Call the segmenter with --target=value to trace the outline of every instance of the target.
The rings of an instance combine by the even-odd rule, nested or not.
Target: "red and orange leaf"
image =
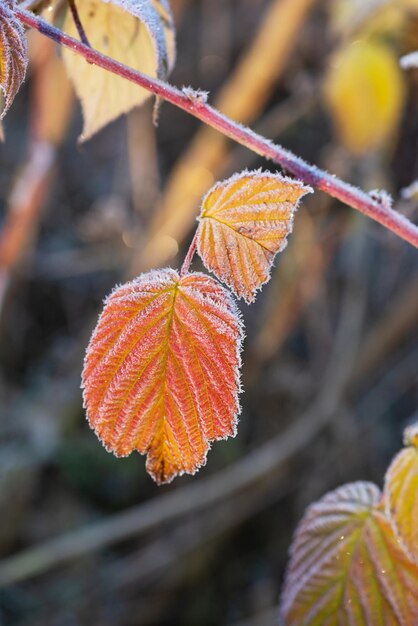
[[[344,486],[330,493],[309,508],[296,533],[291,551],[291,558],[282,596],[281,615],[286,626],[416,626],[418,613],[418,567],[400,546],[389,520],[380,509],[381,495],[379,489],[373,484],[360,482]]]
[[[185,473],[193,474],[205,463],[209,442],[236,435],[238,407],[240,352],[243,335],[242,324],[234,303],[227,291],[215,280],[203,274],[193,273],[181,276],[171,268],[147,273],[118,288],[108,297],[87,351],[83,375],[84,399],[90,424],[107,449],[119,456],[126,456],[135,450],[147,455],[147,470],[158,483],[169,482],[177,475]]]
[[[405,439],[407,447],[398,454],[392,462],[386,474],[384,491],[385,497],[386,512],[390,519],[405,549],[409,551],[412,557],[418,562],[418,447],[418,427],[414,426],[406,430]]]
[[[2,0],[0,3],[0,88],[4,95],[4,104],[0,119],[3,118],[10,107],[25,77],[28,62],[27,51],[27,44],[23,26],[20,21],[16,16],[14,10],[15,4],[14,0]]]
[[[277,253],[283,250],[287,243],[287,237],[292,229],[293,217],[300,199],[313,190],[299,182],[273,173],[260,171],[252,172],[245,171],[215,185],[203,200],[197,233],[197,243],[198,251],[206,267],[229,286],[238,296],[244,298],[248,303],[254,301],[256,293],[269,279],[271,267]]]

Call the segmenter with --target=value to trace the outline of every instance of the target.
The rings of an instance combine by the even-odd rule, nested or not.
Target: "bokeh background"
[[[350,480],[381,481],[389,460],[401,445],[403,428],[418,417],[418,258],[415,250],[376,224],[319,192],[307,199],[297,215],[294,233],[255,305],[241,307],[247,331],[243,361],[243,407],[237,438],[214,445],[201,472],[158,489],[144,471],[144,459],[138,455],[119,460],[106,453],[86,423],[79,388],[84,351],[104,298],[114,285],[152,267],[180,264],[191,238],[201,197],[215,181],[244,168],[277,168],[164,103],[157,130],[151,123],[151,103],[110,125],[89,142],[78,145],[82,117],[53,44],[32,35],[30,75],[5,122],[5,141],[0,147],[0,583],[0,624],[7,626],[210,626],[269,626],[277,623],[279,596],[292,534],[307,505],[331,489]],[[418,137],[418,71],[401,72],[399,56],[418,48],[418,1],[410,0],[172,0],[178,34],[178,60],[170,81],[210,91],[210,103],[302,156],[367,190],[385,188],[396,198],[396,207],[412,219],[417,219]]]

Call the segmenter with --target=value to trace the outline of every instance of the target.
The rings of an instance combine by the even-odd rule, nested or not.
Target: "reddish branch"
[[[136,84],[189,113],[220,132],[264,157],[273,161],[302,181],[319,189],[361,212],[384,226],[418,249],[418,227],[401,214],[390,207],[385,202],[381,203],[366,193],[322,170],[306,162],[289,151],[224,116],[218,111],[197,97],[193,98],[192,90],[182,91],[164,82],[141,73],[110,58],[67,35],[41,18],[17,7],[16,13],[23,23],[82,56],[89,62]]]

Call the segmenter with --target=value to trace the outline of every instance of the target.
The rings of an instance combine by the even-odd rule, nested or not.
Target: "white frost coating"
[[[208,100],[209,96],[209,92],[199,89],[195,89],[189,86],[183,86],[182,89],[183,94],[192,102],[196,104],[206,104]]]
[[[418,422],[414,421],[413,423],[406,427],[406,428],[403,435],[403,441],[405,446],[408,446],[412,444],[415,445],[414,442],[417,439],[418,435]]]
[[[361,517],[378,504],[381,498],[381,493],[378,487],[372,483],[358,481],[341,487],[327,494],[320,500],[309,507],[296,530],[290,553],[291,560],[286,576],[285,587],[282,594],[281,610],[283,617],[288,613],[299,595],[307,594],[316,587],[317,580],[324,580],[328,575],[331,583],[335,577],[335,557],[352,538],[353,532],[365,522]]]
[[[256,293],[269,279],[275,256],[287,246],[287,237],[292,231],[294,214],[303,195],[313,193],[313,189],[302,182],[279,174],[259,169],[253,171],[245,170],[215,184],[203,198],[200,216],[196,219],[199,223],[197,235],[197,246],[199,254],[208,269],[229,286],[238,297],[243,297],[248,303],[254,301]],[[280,182],[281,188],[267,188],[254,190],[254,181],[258,178],[267,181]],[[221,191],[214,204],[205,213],[208,200],[219,188]],[[289,194],[297,188],[301,190],[301,197],[295,202],[289,199]],[[231,189],[236,186],[231,196]]]
[[[221,284],[205,274],[191,273],[181,278],[176,270],[169,268],[146,273],[129,283],[116,287],[105,301],[105,309],[99,318],[86,354],[83,375],[84,400],[88,421],[108,451],[126,457],[135,447],[139,430],[146,427],[150,438],[147,444],[142,442],[140,452],[146,452],[153,441],[154,429],[146,425],[155,412],[155,404],[161,385],[153,385],[151,381],[164,378],[166,399],[164,417],[171,428],[173,412],[171,397],[182,420],[189,446],[193,451],[196,440],[195,424],[185,403],[184,385],[188,386],[205,446],[204,458],[190,468],[186,463],[175,474],[194,473],[205,463],[211,440],[225,439],[236,435],[239,406],[241,351],[244,336],[242,318],[233,299]],[[93,409],[88,404],[88,393],[92,383],[99,394],[92,395]],[[125,442],[122,448],[114,448],[121,436]],[[173,286],[178,284],[174,302]],[[95,420],[89,417],[90,408]]]
[[[218,181],[207,193],[204,197],[201,204],[202,209],[207,199],[216,189],[225,185],[226,183],[233,184],[243,178],[248,177],[254,177],[259,176],[263,178],[280,179],[281,182],[304,188],[306,193],[314,193],[314,190],[311,186],[307,185],[302,181],[284,175],[279,172],[264,171],[261,167],[256,170],[248,170],[246,169],[238,173],[236,173],[229,178],[222,181]],[[198,221],[202,220],[201,219],[200,215],[197,220]],[[219,198],[218,202],[220,202]]]
[[[400,64],[402,68],[406,70],[418,67],[418,51],[411,53],[402,57],[400,61]]]
[[[389,211],[393,208],[393,197],[385,190],[381,190],[377,189],[369,192],[370,197],[384,208]]]

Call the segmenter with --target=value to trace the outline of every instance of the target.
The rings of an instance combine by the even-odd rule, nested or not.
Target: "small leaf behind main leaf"
[[[416,424],[405,432],[405,442],[407,447],[397,454],[387,471],[385,479],[385,497],[386,511],[393,524],[396,531],[404,546],[418,563],[418,433],[418,428]]]
[[[83,375],[84,398],[90,424],[107,449],[119,456],[126,456],[135,450],[148,455],[147,470],[158,483],[169,482],[177,475],[185,473],[193,474],[205,461],[210,442],[235,435],[238,411],[240,351],[243,334],[240,318],[230,295],[217,281],[203,274],[193,273],[181,277],[172,268],[144,274],[132,282],[117,288],[108,298],[88,348]]]
[[[168,0],[78,0],[77,7],[80,19],[92,47],[120,62],[153,77],[164,79],[172,68],[175,58],[174,26]],[[82,105],[84,121],[82,140],[88,139],[106,125],[121,115],[140,105],[150,97],[150,93],[141,87],[96,66],[89,64],[81,57],[68,49],[63,49],[63,57],[69,74]],[[70,11],[67,10],[63,28],[67,33],[76,38],[78,34]]]
[[[16,16],[14,10],[15,5],[14,0],[1,0],[0,5],[0,87],[4,95],[4,103],[2,112],[0,116],[0,121],[4,117],[11,105],[25,77],[28,62],[27,49],[27,43],[23,26],[20,21]]]
[[[293,216],[300,199],[313,189],[283,175],[260,171],[251,172],[245,171],[214,186],[203,200],[197,233],[198,251],[206,267],[233,290],[238,297],[242,297],[248,302],[254,301],[256,292],[269,280],[270,272],[276,254],[285,248],[288,234],[292,231]]]
[[[358,482],[344,486],[328,494],[308,509],[296,533],[291,551],[291,559],[283,591],[281,612],[285,626],[416,626],[418,611],[418,568],[401,547],[389,521],[380,508],[381,493],[374,484]]]

